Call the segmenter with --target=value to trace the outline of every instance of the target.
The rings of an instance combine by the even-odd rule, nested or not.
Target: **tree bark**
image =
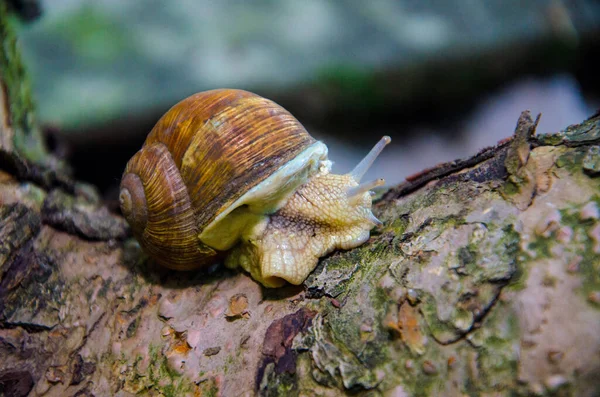
[[[4,57],[2,64],[3,121],[1,133],[0,183],[0,392],[10,396],[251,395],[391,395],[395,396],[524,395],[594,396],[599,394],[600,346],[600,179],[600,116],[556,134],[535,136],[536,122],[524,111],[511,138],[468,159],[433,167],[383,194],[375,204],[375,213],[383,222],[364,246],[325,257],[303,285],[266,290],[246,275],[217,265],[203,271],[179,273],[158,267],[144,256],[122,218],[106,211],[93,187],[71,180],[65,168],[44,149],[34,125],[14,127],[25,90],[13,88],[26,83],[24,74],[8,84],[6,72],[19,57]],[[5,12],[0,1],[0,27],[10,34]],[[17,144],[19,135],[28,136],[29,146]],[[11,36],[3,34],[4,50]]]

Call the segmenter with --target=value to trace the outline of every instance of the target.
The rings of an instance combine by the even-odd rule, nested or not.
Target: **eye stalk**
[[[372,165],[376,159],[387,145],[391,142],[391,138],[388,136],[383,136],[380,140],[349,174],[357,183],[360,182],[364,175]]]
[[[374,188],[385,185],[385,181],[382,177],[373,181],[361,184],[357,186],[349,188],[347,192],[347,197],[350,199],[361,195],[369,191]]]

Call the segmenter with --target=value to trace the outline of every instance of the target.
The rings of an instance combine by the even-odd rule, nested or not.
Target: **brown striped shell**
[[[158,122],[148,136],[141,150],[136,153],[128,163],[122,179],[120,198],[121,208],[141,246],[161,264],[174,269],[189,269],[214,262],[220,252],[200,242],[199,236],[204,228],[248,191],[263,181],[312,144],[316,142],[290,113],[272,101],[242,90],[223,89],[198,93],[183,100],[171,108]]]

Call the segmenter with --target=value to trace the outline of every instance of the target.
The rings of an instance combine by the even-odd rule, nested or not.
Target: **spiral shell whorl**
[[[122,211],[132,226],[134,234],[144,249],[161,264],[179,270],[193,269],[213,261],[218,253],[201,243],[198,238],[198,233],[187,189],[167,147],[159,142],[151,145],[146,145],[132,157],[128,164],[122,181],[120,198]]]
[[[148,214],[147,213],[147,205],[143,183],[137,175],[132,173],[127,173],[123,178],[121,185],[121,189],[119,199],[122,212],[134,231],[135,234],[141,234],[146,227]]]

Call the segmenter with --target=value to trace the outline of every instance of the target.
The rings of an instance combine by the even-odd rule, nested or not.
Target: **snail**
[[[286,283],[301,284],[316,266],[319,258],[337,249],[349,249],[361,245],[369,238],[371,228],[382,223],[371,212],[372,199],[370,190],[385,183],[382,178],[362,185],[358,183],[378,155],[391,140],[385,135],[364,159],[347,175],[330,174],[331,163],[327,158],[328,150],[324,143],[315,140],[291,114],[273,101],[243,90],[220,89],[197,93],[179,102],[160,118],[147,137],[143,146],[128,162],[121,181],[119,199],[122,212],[143,249],[160,264],[173,269],[188,270],[215,263],[224,257],[227,267],[240,266],[265,287],[279,287]]]

